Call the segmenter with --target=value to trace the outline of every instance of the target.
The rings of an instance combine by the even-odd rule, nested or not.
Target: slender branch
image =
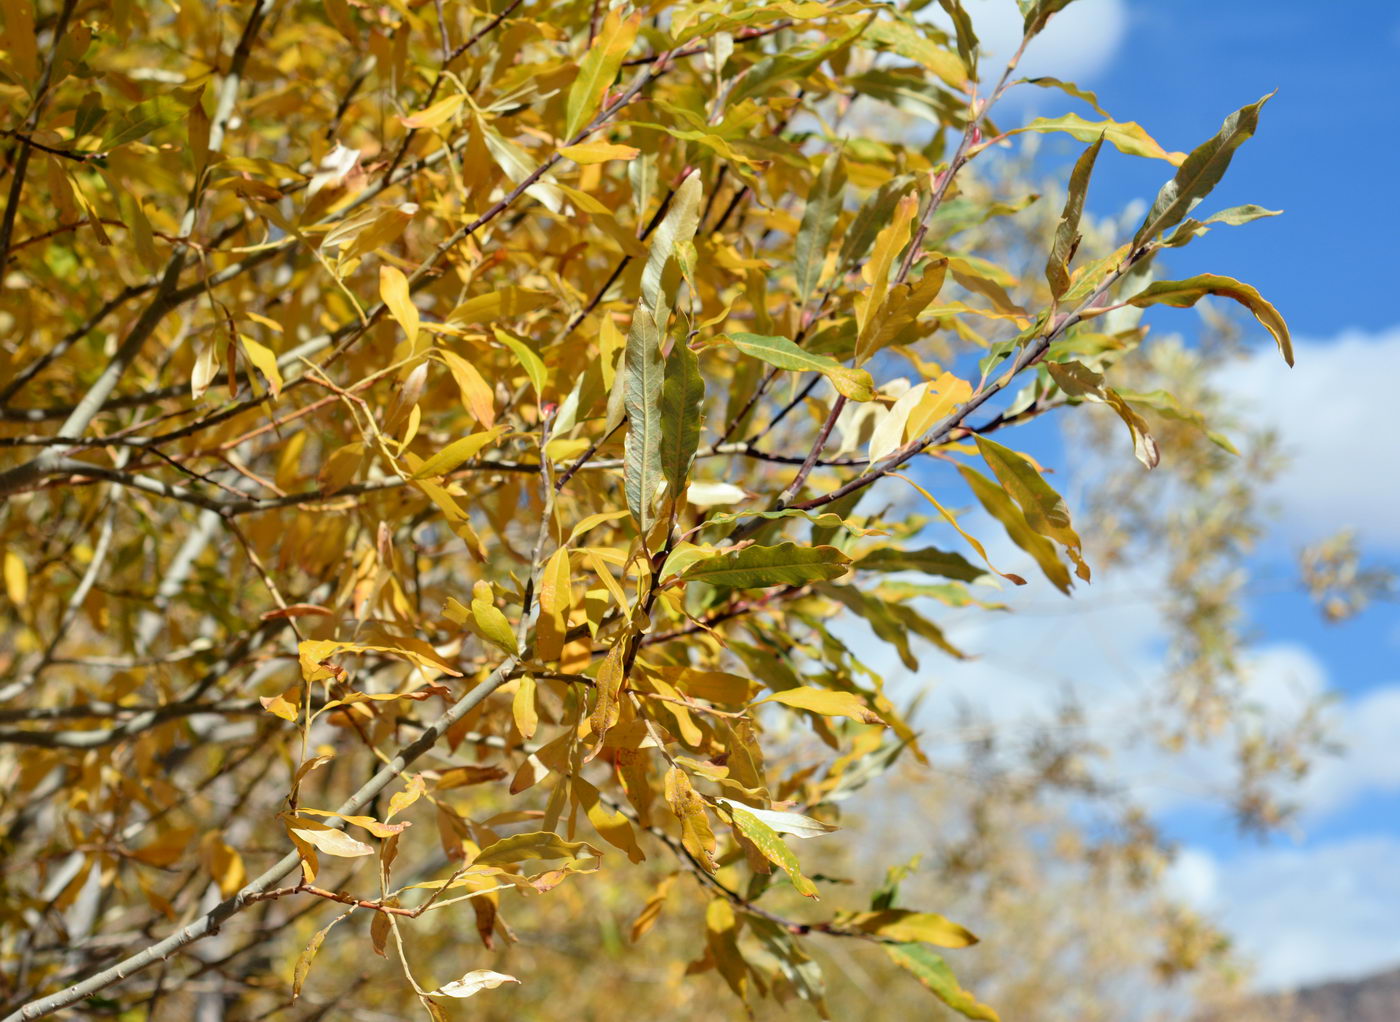
[[[168,958],[190,944],[213,934],[228,920],[242,911],[300,865],[299,852],[292,851],[237,893],[195,920],[163,939],[82,981],[54,994],[33,1001],[6,1017],[2,1022],[30,1022],[74,1004],[121,982],[131,975]],[[365,807],[398,777],[410,765],[434,746],[449,728],[463,718],[506,682],[517,661],[509,657],[388,762],[335,811],[340,814],[353,815]],[[342,822],[333,816],[326,824],[338,829]]]
[[[455,49],[449,50],[446,24],[443,18],[441,0],[436,0],[444,54],[440,68],[423,103],[425,107],[432,104],[444,79],[449,65],[497,27],[519,7],[523,0],[513,0],[482,28],[473,34]],[[384,173],[384,178],[389,178],[399,166],[416,136],[419,129],[414,128],[407,133]]]
[[[19,154],[16,160],[5,209],[0,221],[0,291],[3,291],[14,228],[25,182],[33,141],[27,137],[37,125],[48,98],[48,90],[55,62],[72,14],[76,6],[76,0],[64,0],[53,33],[52,44],[35,90],[34,99],[23,125],[23,134],[19,136]]]

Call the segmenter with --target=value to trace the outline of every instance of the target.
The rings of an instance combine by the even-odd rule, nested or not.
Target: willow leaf
[[[790,543],[783,543],[775,546],[750,546],[697,560],[688,566],[679,576],[685,581],[700,581],[731,588],[757,588],[779,585],[799,585],[814,581],[834,579],[847,573],[851,559],[833,546],[808,547]]]
[[[934,548],[908,550],[897,547],[881,547],[860,557],[853,566],[856,570],[870,570],[886,572],[913,571],[966,581],[973,581],[985,575],[987,571],[977,567],[958,554]]]
[[[692,173],[676,190],[667,213],[653,235],[647,262],[642,274],[641,287],[643,300],[653,315],[658,329],[663,329],[669,317],[669,308],[662,290],[663,277],[667,263],[674,254],[678,244],[692,240],[698,224],[702,191],[700,175]]]
[[[572,140],[598,109],[607,90],[617,78],[624,58],[636,38],[642,19],[640,11],[624,19],[615,8],[608,13],[597,36],[579,65],[579,72],[570,89],[566,103],[566,122],[564,137]]]
[[[1230,277],[1212,274],[1204,274],[1181,281],[1158,281],[1128,300],[1133,306],[1144,307],[1155,304],[1164,304],[1177,307],[1190,307],[1207,295],[1217,295],[1230,298],[1246,306],[1274,337],[1281,353],[1290,367],[1295,363],[1289,330],[1286,323],[1275,307],[1261,296],[1256,289]]]
[[[701,412],[704,395],[704,382],[699,369],[698,356],[687,344],[678,343],[666,361],[661,399],[661,467],[671,496],[676,499],[684,492],[688,474],[698,446],[701,430]]]
[[[804,309],[818,283],[836,222],[840,212],[846,179],[844,162],[839,152],[828,156],[809,194],[800,227],[795,240],[795,267],[798,306]]]
[[[624,486],[628,507],[644,536],[655,521],[654,504],[664,480],[661,461],[662,428],[660,403],[664,371],[658,328],[648,308],[640,306],[635,309],[624,355],[624,400],[628,421],[624,457]]]
[[[1072,584],[1067,567],[1059,558],[1054,546],[1050,541],[1030,527],[1025,516],[1001,487],[975,470],[961,465],[959,471],[987,512],[999,521],[1014,543],[1033,557],[1047,578],[1061,591],[1068,595]]]
[[[759,359],[777,368],[792,371],[815,371],[826,375],[838,392],[850,400],[864,402],[872,399],[874,392],[873,380],[866,370],[848,368],[833,358],[807,351],[788,338],[747,333],[727,334],[725,340],[745,354]]]
[[[1069,266],[1080,241],[1079,226],[1083,211],[1087,189],[1094,165],[1105,137],[1101,136],[1079,158],[1071,175],[1067,198],[1055,235],[1050,256],[1046,268],[1046,276],[1055,299],[1060,299],[1071,286]]]
[[[910,972],[936,996],[950,1008],[967,1018],[987,1022],[1000,1022],[997,1012],[979,1001],[959,983],[951,969],[940,955],[916,943],[883,944],[887,953],[894,962]]]
[[[1076,114],[1070,113],[1056,118],[1038,118],[1021,127],[1008,131],[1008,135],[1030,132],[1043,133],[1064,132],[1082,142],[1092,142],[1102,137],[1122,153],[1161,160],[1181,165],[1184,156],[1180,153],[1169,153],[1136,122],[1119,122],[1108,120],[1098,122],[1088,121]]]
[[[748,810],[730,801],[728,807],[737,830],[756,847],[769,861],[778,866],[787,874],[798,893],[813,899],[817,899],[817,887],[802,873],[796,856],[774,829],[769,826]]]
[[[1174,178],[1163,186],[1133,241],[1134,246],[1141,245],[1182,221],[1196,202],[1210,192],[1219,181],[1232,160],[1235,150],[1254,134],[1262,106],[1272,97],[1271,93],[1229,115],[1216,135],[1191,152],[1181,164]]]

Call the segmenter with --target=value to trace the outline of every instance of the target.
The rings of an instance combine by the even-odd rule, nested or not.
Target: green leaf
[[[1006,133],[1011,135],[1027,132],[1045,133],[1064,132],[1082,142],[1092,142],[1102,137],[1117,149],[1125,154],[1164,160],[1175,164],[1180,162],[1182,154],[1166,152],[1137,122],[1118,122],[1107,120],[1096,122],[1088,121],[1073,112],[1056,118],[1039,118]]]
[[[110,124],[101,144],[101,151],[108,151],[138,140],[155,131],[186,116],[187,108],[171,95],[160,95],[131,107]]]
[[[913,175],[900,175],[882,185],[862,206],[845,232],[838,258],[838,272],[843,272],[863,259],[873,243],[880,229],[891,220],[897,202],[914,186],[915,182]]]
[[[1202,221],[1190,218],[1185,219],[1164,243],[1168,247],[1181,247],[1195,238],[1208,233],[1212,224],[1222,223],[1231,226],[1238,226],[1262,218],[1280,215],[1283,211],[1269,210],[1251,203],[1221,211]]]
[[[1254,204],[1246,204],[1223,210],[1211,216],[1203,222],[1207,224],[1222,223],[1231,226],[1236,226],[1251,222],[1258,219],[1281,215],[1283,210],[1270,210]]]
[[[745,354],[759,359],[779,369],[794,371],[815,371],[826,375],[838,392],[850,399],[859,402],[870,401],[874,393],[873,379],[867,371],[848,368],[833,358],[807,351],[788,338],[739,332],[726,335],[722,339]]]
[[[1077,566],[1078,577],[1088,581],[1089,571],[1080,554],[1081,543],[1071,524],[1069,512],[1064,500],[1044,479],[1040,472],[1023,456],[979,434],[976,438],[978,449],[1005,489],[1017,501],[1031,529],[1063,545]]]
[[[669,497],[677,500],[685,490],[687,477],[700,440],[704,381],[699,369],[698,355],[684,342],[676,344],[665,364],[661,400],[661,430],[660,453],[662,472],[667,482]]]
[[[825,716],[847,717],[863,723],[884,725],[884,721],[876,714],[854,693],[807,686],[802,686],[777,692],[754,705],[773,702]]]
[[[815,581],[834,579],[847,573],[851,559],[833,546],[808,547],[790,543],[783,543],[775,546],[750,546],[697,560],[688,566],[680,575],[681,580],[706,582],[713,585],[732,588],[758,588],[779,585],[800,585]]]
[[[1050,256],[1046,266],[1046,274],[1054,299],[1059,300],[1070,287],[1070,273],[1069,266],[1080,241],[1079,227],[1090,177],[1103,141],[1102,135],[1079,158],[1071,175],[1067,198],[1060,221],[1057,226]]]
[[[805,308],[819,281],[836,221],[841,211],[846,177],[844,162],[839,151],[829,154],[809,193],[801,224],[795,240],[795,269],[798,308]]]
[[[865,31],[876,16],[873,12],[862,24],[850,32],[807,52],[787,51],[763,58],[753,65],[744,76],[736,82],[727,99],[727,106],[732,109],[748,98],[758,95],[773,84],[781,82],[795,82],[807,76],[827,60],[848,47]]]
[[[1054,14],[1068,6],[1074,0],[1036,0],[1031,3],[1020,3],[1024,13],[1024,36],[1029,37],[1039,33]]]
[[[728,807],[735,825],[741,834],[756,846],[765,858],[781,868],[789,877],[795,889],[804,896],[817,899],[818,895],[816,886],[802,873],[796,856],[775,831],[751,812],[730,801]]]
[[[629,509],[644,537],[655,521],[654,503],[664,480],[660,455],[662,432],[660,402],[664,371],[658,329],[648,308],[640,305],[635,309],[624,355],[624,401],[628,419],[624,458],[624,488]]]
[[[995,1010],[980,1002],[969,992],[962,987],[943,957],[916,943],[882,945],[894,962],[910,972],[934,994],[950,1008],[968,1018],[985,1022],[1001,1022]]]
[[[830,511],[818,513],[792,508],[775,511],[749,511],[729,512],[713,515],[705,522],[707,526],[729,525],[747,518],[760,518],[766,520],[777,520],[795,517],[804,518],[818,528],[832,530],[845,529],[858,536],[889,535],[888,531],[883,529],[861,527]]]
[[[1226,436],[1217,432],[1210,430],[1200,412],[1182,406],[1175,396],[1163,390],[1148,392],[1119,392],[1125,400],[1136,405],[1141,405],[1151,409],[1161,416],[1194,425],[1214,443],[1232,455],[1240,456],[1240,452]]]
[[[566,123],[564,138],[572,140],[599,108],[607,90],[617,78],[626,54],[637,36],[642,16],[640,10],[624,20],[616,9],[609,12],[597,36],[580,62],[578,75],[570,88],[566,103]]]
[[[975,72],[979,45],[979,40],[974,31],[972,20],[959,0],[939,0],[940,5],[953,21],[959,55],[970,73]]]
[[[509,179],[518,185],[536,171],[536,160],[520,146],[506,137],[478,111],[473,111],[473,119],[491,156]],[[557,185],[547,179],[540,179],[526,188],[526,192],[555,214],[560,213],[564,207],[564,196]]]
[[[499,328],[493,328],[496,339],[508,347],[514,354],[524,369],[534,388],[537,399],[542,397],[548,378],[548,373],[544,364],[539,356],[530,346]]]
[[[855,586],[848,585],[842,586],[829,585],[819,588],[823,594],[841,603],[864,620],[879,639],[894,648],[905,668],[912,672],[918,672],[920,665],[911,645],[909,630],[903,627],[892,611],[891,605],[886,601],[867,595]]]
[[[1159,281],[1128,300],[1129,304],[1140,307],[1162,304],[1178,307],[1190,307],[1207,295],[1217,295],[1230,298],[1246,306],[1274,337],[1281,353],[1290,368],[1295,363],[1289,330],[1284,320],[1275,307],[1267,301],[1252,287],[1230,277],[1211,274],[1204,274],[1181,281]]]
[[[960,948],[978,943],[978,938],[964,927],[939,914],[889,908],[839,919],[841,925],[903,942],[922,942],[950,948]]]
[[[1023,513],[1018,509],[1004,490],[986,477],[966,466],[959,466],[959,471],[985,509],[1002,524],[1008,535],[1018,546],[1032,556],[1048,579],[1065,594],[1070,593],[1071,581],[1067,567],[1059,558],[1052,543],[1029,526]]]
[[[886,572],[913,571],[966,581],[973,581],[984,576],[987,571],[977,567],[958,554],[934,548],[911,550],[895,547],[882,547],[859,557],[853,566],[856,570],[870,570]]]
[[[1254,134],[1262,106],[1273,96],[1271,92],[1255,103],[1242,108],[1229,115],[1216,135],[1191,152],[1181,164],[1174,178],[1162,187],[1151,209],[1133,239],[1133,246],[1137,247],[1181,222],[1197,201],[1209,193],[1220,180],[1232,159],[1235,150]]]
[[[578,858],[581,850],[595,857],[601,854],[599,849],[586,842],[566,841],[554,832],[542,831],[518,834],[503,839],[482,849],[472,862],[473,866],[503,866],[527,860],[548,860],[566,858]]]

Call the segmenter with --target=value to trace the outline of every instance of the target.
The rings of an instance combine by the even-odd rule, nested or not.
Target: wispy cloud
[[[1221,376],[1219,386],[1248,404],[1254,420],[1275,429],[1291,462],[1271,492],[1279,504],[1287,536],[1294,541],[1312,541],[1349,525],[1357,528],[1362,545],[1400,551],[1400,445],[1395,438],[1396,380],[1400,380],[1400,328],[1372,334],[1349,330],[1332,339],[1297,343],[1297,368],[1290,370],[1282,364],[1271,344]]]
[[[1054,17],[1047,28],[1032,42],[1020,67],[1021,73],[1030,76],[1048,75],[1080,82],[1090,81],[1106,70],[1120,51],[1128,30],[1128,17],[1124,0],[1079,0]],[[972,18],[981,43],[988,69],[1001,68],[1015,51],[1021,40],[1023,19],[1016,5],[1008,0],[971,0],[965,6]]]
[[[1256,983],[1262,989],[1285,989],[1331,979],[1359,977],[1400,962],[1400,929],[1393,923],[1400,911],[1400,839],[1380,834],[1313,846],[1259,848],[1222,861],[1201,849],[1189,849],[1180,856],[1169,876],[1170,887],[1179,896],[1219,920],[1236,939],[1238,949],[1254,962]]]

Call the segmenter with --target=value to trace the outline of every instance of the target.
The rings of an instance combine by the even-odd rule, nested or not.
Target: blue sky
[[[1400,65],[1400,4],[1363,0],[1323,5],[1311,0],[1077,0],[1026,55],[1025,72],[1075,79],[1119,119],[1138,121],[1168,149],[1188,150],[1212,135],[1229,112],[1275,89],[1256,136],[1241,149],[1206,211],[1250,202],[1285,211],[1285,216],[1216,232],[1171,255],[1170,274],[1224,273],[1255,285],[1287,317],[1297,341],[1297,368],[1288,370],[1262,329],[1249,328],[1259,351],[1222,383],[1277,431],[1294,460],[1270,494],[1280,510],[1276,528],[1257,554],[1247,604],[1254,693],[1271,712],[1286,714],[1311,695],[1336,694],[1332,720],[1350,752],[1320,765],[1300,789],[1301,827],[1264,843],[1237,835],[1222,804],[1205,793],[1230,778],[1230,765],[1219,748],[1170,764],[1125,752],[1123,768],[1183,853],[1170,881],[1180,894],[1229,928],[1256,964],[1260,987],[1286,987],[1400,965],[1400,705],[1400,619],[1395,604],[1379,604],[1348,624],[1326,625],[1297,585],[1296,553],[1302,545],[1353,525],[1371,559],[1400,567],[1400,451],[1390,419],[1400,367],[1400,308],[1395,301],[1400,210],[1393,196],[1400,137],[1395,71]],[[957,636],[965,648],[984,652],[976,664],[941,671],[933,696],[967,698],[995,691],[997,715],[1048,709],[1066,687],[1127,714],[1141,710],[1119,694],[1151,683],[1162,635],[1150,602],[1139,597],[1157,583],[1150,564],[1134,574],[1099,580],[1069,603],[1026,593],[1016,651],[971,625]],[[1150,201],[1169,172],[1162,164],[1104,152],[1090,192],[1090,209],[1113,214],[1133,200]],[[1012,0],[965,0],[987,48],[1014,46],[1020,22]],[[1003,122],[1035,113],[1092,112],[1059,94],[1023,88]],[[1059,446],[1048,422],[1017,435],[1018,447],[1050,454]],[[1190,335],[1193,314],[1172,309],[1159,328]]]

